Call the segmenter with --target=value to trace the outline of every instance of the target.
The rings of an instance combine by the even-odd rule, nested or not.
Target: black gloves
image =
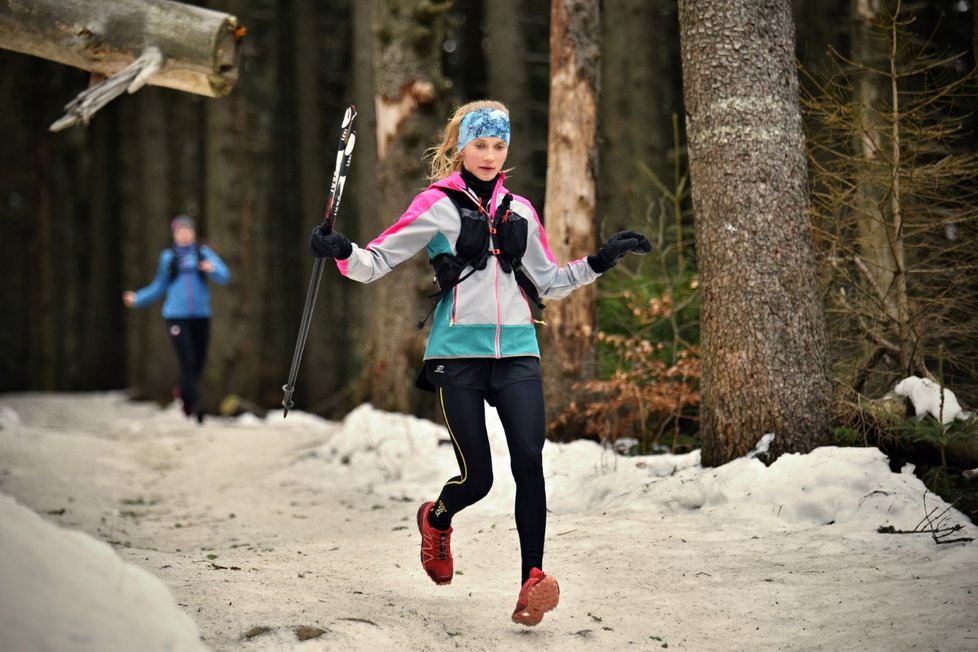
[[[349,239],[344,235],[337,231],[332,231],[326,232],[324,226],[321,224],[315,227],[310,236],[309,244],[310,252],[313,256],[321,258],[333,258],[339,260],[346,260],[352,253],[352,245]]]
[[[592,255],[587,257],[588,263],[596,273],[604,273],[616,265],[627,253],[632,252],[639,254],[645,254],[651,251],[651,244],[645,236],[635,231],[628,230],[619,232],[614,235]]]

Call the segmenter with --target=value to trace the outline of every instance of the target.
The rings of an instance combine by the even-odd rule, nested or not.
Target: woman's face
[[[187,246],[191,244],[195,241],[195,230],[187,226],[180,225],[176,228],[173,233],[174,242],[179,246]]]
[[[500,138],[490,136],[476,139],[465,145],[460,153],[463,167],[482,181],[490,181],[499,173],[505,162],[508,152],[508,144]]]

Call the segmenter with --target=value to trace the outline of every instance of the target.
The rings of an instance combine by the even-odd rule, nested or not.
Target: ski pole
[[[323,220],[327,232],[331,231],[336,219],[357,136],[352,130],[352,124],[357,114],[355,105],[350,105],[346,110],[341,127],[341,132],[337,150],[336,161]],[[288,411],[293,405],[292,397],[295,390],[295,383],[310,325],[312,314],[318,294],[325,259],[317,257],[314,261],[288,381],[282,388],[285,394],[282,403],[284,410],[283,418],[287,417]]]

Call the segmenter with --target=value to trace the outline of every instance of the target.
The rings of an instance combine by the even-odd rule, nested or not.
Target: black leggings
[[[180,389],[184,412],[189,416],[195,414],[200,406],[199,383],[206,360],[209,336],[210,318],[194,318],[190,319],[167,319],[168,332],[179,361],[180,371]]]
[[[511,458],[511,468],[516,485],[515,516],[522,558],[522,582],[526,581],[533,566],[542,569],[547,512],[545,486],[542,464],[542,454],[545,438],[545,415],[542,385],[539,379],[521,380],[490,393],[477,389],[442,387],[437,389],[439,401],[451,438],[461,473],[444,484],[436,506],[440,514],[431,518],[432,525],[445,530],[450,525],[452,516],[486,496],[493,482],[491,455],[485,420],[484,402],[490,399],[495,405],[504,429]]]

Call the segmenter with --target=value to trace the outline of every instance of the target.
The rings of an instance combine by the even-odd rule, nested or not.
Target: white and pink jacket
[[[475,357],[497,358],[519,356],[540,356],[530,304],[513,274],[504,272],[496,256],[490,256],[486,268],[476,271],[456,286],[436,307],[424,359]],[[341,274],[367,284],[383,277],[399,264],[426,247],[429,260],[442,253],[456,254],[455,245],[462,224],[459,213],[452,200],[440,188],[464,190],[465,185],[459,173],[433,183],[415,197],[408,209],[396,222],[363,248],[354,244],[351,257],[336,262]],[[510,219],[526,219],[528,224],[527,248],[522,258],[523,271],[536,287],[541,298],[560,299],[576,289],[595,281],[598,276],[583,257],[564,266],[558,265],[547,243],[546,234],[534,208],[526,198],[514,195],[510,209],[513,214]],[[504,175],[500,174],[489,206],[493,213],[505,194]],[[471,267],[461,273],[467,275]]]

